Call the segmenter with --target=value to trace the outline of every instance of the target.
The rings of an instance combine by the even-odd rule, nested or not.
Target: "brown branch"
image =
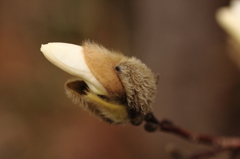
[[[191,155],[192,156],[188,158],[199,158],[205,156],[211,156],[223,151],[228,150],[235,154],[239,152],[240,152],[240,138],[238,137],[221,137],[208,135],[204,134],[200,134],[194,133],[186,129],[176,125],[172,122],[168,120],[165,120],[159,121],[154,117],[153,113],[148,113],[145,117],[146,122],[144,127],[146,131],[151,132],[153,132],[157,130],[164,132],[170,133],[181,137],[182,138],[188,141],[207,145],[212,146],[216,149],[212,150],[209,150]]]

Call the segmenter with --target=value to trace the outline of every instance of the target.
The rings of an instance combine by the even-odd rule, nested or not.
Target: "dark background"
[[[216,22],[215,15],[218,8],[229,5],[229,0],[183,0],[179,1],[173,0],[134,0],[130,1],[96,0],[0,0],[0,159],[122,159],[151,159],[170,158],[166,150],[169,146],[174,145],[187,151],[210,149],[208,147],[191,144],[177,137],[164,133],[148,133],[144,131],[142,126],[136,127],[129,124],[122,126],[111,125],[98,121],[69,100],[65,95],[63,85],[70,76],[56,67],[46,60],[40,51],[41,44],[52,42],[65,42],[77,44],[81,44],[82,40],[89,39],[96,41],[109,48],[122,51],[126,55],[137,57],[147,64],[152,70],[160,75],[157,97],[154,107],[154,114],[160,119],[167,118],[172,120],[176,123],[193,131],[215,135],[240,135],[240,129],[239,82],[239,71],[229,58],[226,49],[226,35]]]

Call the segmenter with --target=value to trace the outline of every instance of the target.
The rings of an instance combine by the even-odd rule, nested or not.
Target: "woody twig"
[[[188,158],[198,158],[215,155],[216,154],[223,151],[228,150],[234,153],[240,152],[240,138],[238,137],[225,137],[213,136],[205,134],[194,133],[186,129],[176,125],[172,122],[169,120],[163,119],[165,120],[159,121],[157,120],[153,114],[154,113],[148,113],[145,118],[146,123],[144,127],[146,131],[151,132],[159,131],[173,134],[174,135],[178,136],[190,142],[194,142],[195,143],[208,145],[213,147],[214,149],[213,150],[209,150],[198,153],[193,154]]]

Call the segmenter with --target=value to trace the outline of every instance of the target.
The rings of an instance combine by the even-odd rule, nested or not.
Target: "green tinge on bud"
[[[81,46],[72,44],[64,43],[49,43],[41,46],[41,50],[45,57],[52,63],[56,66],[70,74],[79,78],[83,80],[88,86],[91,91],[97,94],[102,95],[107,95],[107,91],[106,90],[103,86],[95,77],[90,70],[85,61],[84,57],[84,53]]]
[[[240,1],[238,0],[233,0],[230,5],[230,7],[226,7],[222,8],[219,9],[216,16],[217,20],[219,23],[233,39],[239,44],[240,44]]]

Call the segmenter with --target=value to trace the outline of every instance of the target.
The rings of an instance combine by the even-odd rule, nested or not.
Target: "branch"
[[[199,158],[203,157],[212,156],[218,153],[223,151],[228,150],[232,152],[232,154],[236,154],[236,152],[240,152],[240,138],[238,137],[222,137],[214,136],[203,134],[197,134],[190,131],[186,129],[176,125],[172,122],[166,119],[161,121],[158,121],[153,114],[154,113],[148,113],[145,117],[146,122],[144,127],[146,131],[151,132],[153,132],[157,130],[164,132],[173,134],[178,136],[190,142],[191,142],[208,145],[214,147],[214,150],[209,150],[191,155],[192,156],[188,158]]]

